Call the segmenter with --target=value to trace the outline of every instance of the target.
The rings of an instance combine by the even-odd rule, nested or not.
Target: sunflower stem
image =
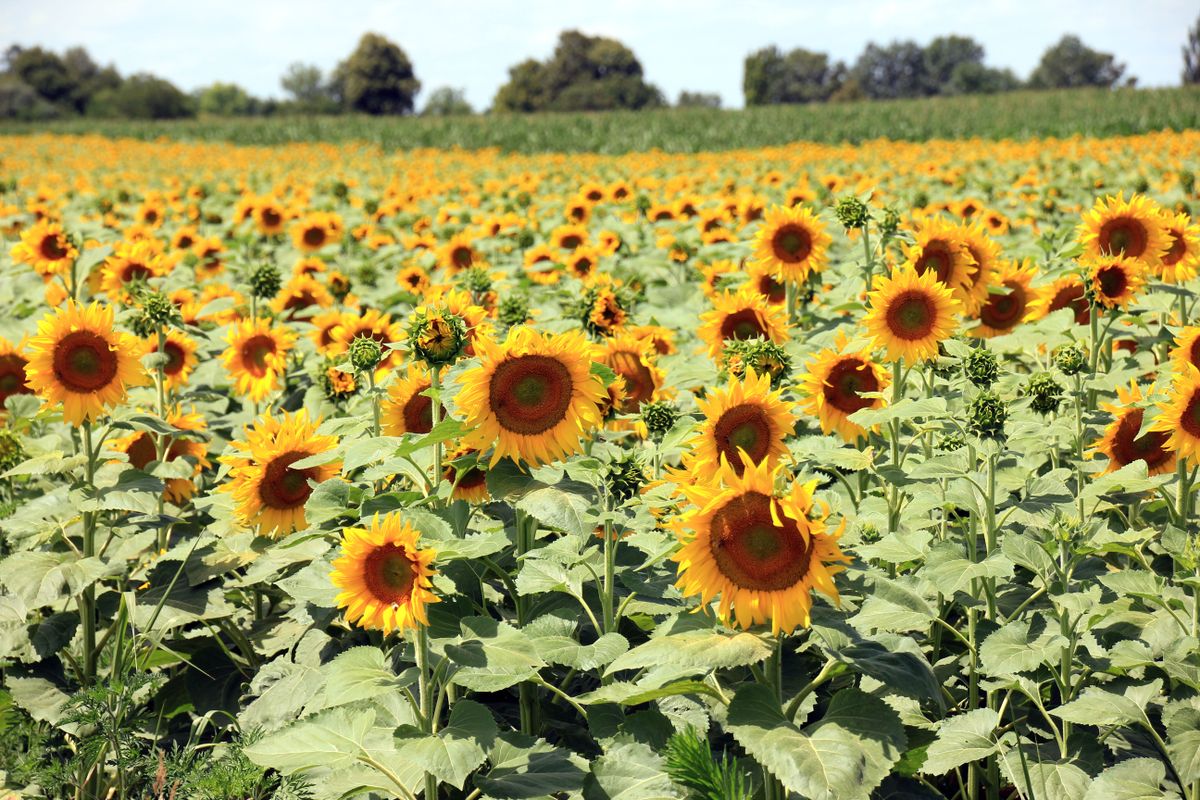
[[[429,364],[430,376],[430,388],[432,397],[431,412],[431,422],[432,428],[436,429],[441,421],[441,413],[442,409],[441,398],[440,370],[438,365]],[[438,495],[443,476],[442,472],[443,448],[441,441],[437,441],[434,446],[434,458],[433,467],[434,471],[432,483],[434,498]]]
[[[519,508],[514,508],[516,571],[519,571],[524,555],[531,549],[536,533],[536,522]],[[520,727],[521,732],[528,735],[536,735],[537,724],[536,717],[536,687],[531,681],[523,681],[518,686],[519,699]],[[528,621],[528,603],[524,596],[516,594],[513,599],[517,615],[518,627],[523,628]]]
[[[96,642],[96,604],[94,583],[90,583],[83,589],[79,602],[83,631],[82,643],[83,651],[83,684],[89,687],[95,680],[97,663]],[[85,492],[89,501],[93,499],[95,492],[95,456],[93,447],[92,422],[85,419],[83,423],[83,444],[85,456]],[[95,557],[95,511],[86,511],[82,513],[83,536],[83,555],[85,559]]]
[[[795,325],[797,322],[797,312],[798,287],[795,281],[788,279],[785,283],[785,291],[787,315],[789,325]]]
[[[158,357],[155,370],[157,409],[158,417],[165,422],[166,414],[165,366],[164,362],[166,339],[164,330],[160,328],[157,332],[157,353]],[[166,490],[161,491],[157,499],[158,533],[157,537],[158,551],[160,555],[166,551],[168,543],[169,528],[164,519],[164,495]],[[157,436],[156,443],[156,460],[160,465],[164,462],[171,443],[169,435],[164,433]]]
[[[1181,526],[1185,525],[1188,516],[1190,503],[1191,483],[1187,459],[1177,456],[1176,470],[1178,485],[1178,491],[1176,501],[1176,515]]]
[[[1100,350],[1099,319],[1100,305],[1092,303],[1089,314],[1089,374],[1095,376],[1099,364]],[[1088,391],[1088,410],[1095,410],[1096,392],[1093,388]]]
[[[434,687],[429,667],[430,653],[427,626],[418,625],[415,646],[415,650],[418,673],[418,688],[419,702],[426,733],[433,737],[437,731],[437,722],[433,713]],[[426,772],[424,776],[424,800],[436,800],[438,791],[438,780],[432,773]]]
[[[874,272],[874,263],[873,250],[870,243],[869,226],[869,221],[862,228],[865,265],[864,270],[864,291],[870,291],[871,283]]]
[[[371,399],[373,419],[372,435],[376,438],[381,437],[381,415],[380,400],[376,391],[376,386],[373,368],[365,370],[368,387],[368,392]]]

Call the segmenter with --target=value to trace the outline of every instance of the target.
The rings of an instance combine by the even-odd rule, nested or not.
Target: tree
[[[31,87],[14,74],[0,73],[0,119],[37,120],[53,118],[61,113],[58,108],[45,100]]]
[[[869,43],[854,65],[852,73],[866,97],[874,99],[917,97],[929,94],[929,78],[923,49],[913,41],[896,41],[885,47]]]
[[[421,83],[415,76],[411,62],[400,47],[379,34],[367,33],[362,36],[354,52],[337,66],[333,80],[335,92],[347,109],[374,115],[394,114],[407,114],[413,112],[415,97],[420,89]]]
[[[679,95],[676,104],[677,107],[688,107],[718,109],[721,108],[722,102],[720,95],[715,93],[698,92],[683,90]]]
[[[547,110],[571,111],[645,108],[665,105],[661,91],[645,82],[641,63],[627,47],[614,39],[589,36],[573,30],[562,32],[552,57],[545,64],[529,59],[510,68],[510,81],[500,88],[492,104],[495,111],[516,112]]]
[[[202,113],[218,116],[239,116],[257,113],[261,104],[244,89],[236,84],[217,82],[196,92],[198,110]]]
[[[315,65],[293,62],[280,79],[281,86],[290,97],[293,104],[301,110],[310,113],[331,113],[337,111],[337,104],[330,86],[325,80],[321,69]]]
[[[195,116],[195,110],[192,100],[170,82],[148,73],[138,73],[124,80],[119,87],[101,92],[93,100],[89,110],[97,115],[144,119],[169,119]]]
[[[746,57],[744,65],[743,88],[746,106],[786,103],[804,103],[828,100],[838,89],[846,78],[846,69],[843,63],[830,64],[828,55],[798,48],[784,54],[775,45],[752,53]]]
[[[1182,79],[1184,84],[1195,84],[1200,83],[1200,18],[1198,18],[1196,24],[1189,29],[1187,42],[1182,49],[1184,64]]]
[[[924,49],[924,64],[930,93],[946,94],[956,71],[965,69],[966,74],[980,74],[972,67],[983,68],[984,48],[972,38],[954,35],[936,37]]]
[[[9,71],[34,90],[38,95],[49,103],[67,106],[72,105],[72,98],[79,88],[79,81],[59,56],[40,47],[24,48],[13,46],[6,54]]]
[[[978,63],[964,62],[955,67],[947,82],[942,85],[939,93],[948,95],[967,94],[988,94],[1014,90],[1021,87],[1021,82],[1011,70],[991,68]]]
[[[474,110],[466,99],[464,90],[450,87],[442,87],[432,92],[421,112],[422,116],[461,116],[474,114]]]
[[[1098,87],[1111,88],[1120,80],[1126,69],[1125,65],[1117,62],[1114,55],[1097,51],[1086,46],[1076,35],[1065,35],[1061,40],[1046,50],[1029,80],[1030,87],[1039,89],[1050,88]]]

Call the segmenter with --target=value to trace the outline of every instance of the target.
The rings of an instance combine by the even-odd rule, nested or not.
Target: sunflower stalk
[[[96,603],[94,583],[89,583],[83,590],[79,599],[79,603],[83,632],[82,640],[83,656],[83,686],[90,686],[94,683],[97,666],[96,629]],[[83,444],[85,456],[85,491],[89,500],[93,499],[95,494],[95,478],[96,454],[93,446],[92,421],[84,419],[82,426]],[[84,511],[82,515],[83,535],[83,559],[95,558],[96,552],[95,528],[97,511]]]
[[[166,420],[165,353],[166,340],[165,331],[160,327],[157,332],[157,359],[155,367],[157,414],[161,420]],[[158,532],[157,542],[159,554],[165,553],[168,544],[169,527],[164,520],[164,492],[159,492],[157,500]],[[163,433],[156,436],[156,461],[161,465],[164,461],[171,444],[170,434]]]
[[[430,411],[432,428],[436,429],[441,421],[441,413],[442,409],[441,398],[440,369],[439,365],[429,364],[430,380],[431,407]],[[443,459],[443,443],[439,440],[434,445],[432,492],[433,497],[438,497],[443,475],[442,463]],[[378,426],[378,405],[375,414]]]
[[[436,691],[430,668],[430,651],[427,625],[417,625],[415,652],[418,671],[418,696],[425,732],[430,736],[435,736],[437,732],[437,720],[434,713],[434,698]],[[426,772],[424,776],[424,800],[435,800],[438,795],[438,780],[432,773]]]

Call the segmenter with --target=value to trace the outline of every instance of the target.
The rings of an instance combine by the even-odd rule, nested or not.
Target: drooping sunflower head
[[[682,547],[672,558],[678,562],[678,585],[685,596],[698,595],[705,606],[720,597],[718,616],[727,623],[745,629],[769,623],[773,633],[786,633],[809,625],[813,588],[838,601],[834,578],[847,560],[837,544],[845,522],[832,532],[827,525],[828,508],[816,506],[813,495],[816,483],[794,484],[780,496],[776,491],[777,470],[764,463],[748,466],[740,476],[726,463],[711,480],[681,487],[692,506],[674,525]]]
[[[886,401],[881,397],[866,397],[862,395],[884,392],[890,384],[890,375],[884,367],[873,360],[868,349],[852,350],[843,332],[839,331],[834,347],[823,349],[809,360],[806,373],[801,378],[803,392],[807,395],[803,406],[819,420],[824,434],[835,432],[846,441],[852,443],[867,433],[862,427],[849,420],[849,416],[863,409],[873,409],[883,407]]]
[[[0,413],[3,413],[4,405],[8,397],[19,394],[31,394],[34,390],[26,384],[28,377],[26,371],[28,360],[23,353],[25,342],[15,345],[0,336]]]
[[[388,396],[382,407],[382,425],[384,433],[389,436],[399,436],[407,434],[422,434],[429,433],[433,424],[433,401],[426,393],[431,387],[428,369],[410,362],[403,374],[398,374],[388,388]]]
[[[827,249],[831,241],[824,225],[809,208],[800,206],[787,207],[775,206],[766,212],[763,223],[755,237],[753,259],[781,280],[801,283],[810,275],[824,270],[827,262]]]
[[[25,368],[29,386],[42,398],[46,407],[62,404],[64,421],[77,426],[85,420],[93,421],[124,400],[128,386],[145,384],[146,376],[140,360],[143,351],[141,342],[136,337],[113,330],[113,308],[95,303],[83,308],[72,300],[39,322],[37,335],[29,340],[29,360]]]
[[[233,440],[220,460],[230,466],[229,480],[219,488],[233,495],[237,517],[246,525],[255,528],[260,535],[279,537],[307,526],[304,507],[315,485],[335,477],[341,471],[341,461],[333,459],[312,467],[293,467],[297,462],[332,450],[338,446],[336,437],[317,433],[320,420],[310,420],[304,409],[278,418],[268,414],[244,430],[244,440]]]
[[[1038,271],[1028,259],[1021,263],[1005,262],[999,269],[995,289],[989,292],[986,302],[980,307],[977,313],[979,324],[970,331],[971,335],[986,338],[990,338],[1010,333],[1022,322],[1034,318],[1038,311],[1040,290],[1033,286]]]
[[[607,338],[604,342],[600,360],[618,376],[624,379],[625,394],[618,411],[622,413],[637,413],[643,404],[659,398],[665,382],[664,375],[656,365],[656,353],[652,340],[627,333]]]
[[[286,370],[287,356],[295,341],[295,335],[289,328],[273,325],[269,319],[258,319],[257,321],[245,320],[230,327],[225,338],[229,347],[221,354],[222,361],[234,383],[234,389],[237,394],[247,396],[254,402],[261,402],[272,392],[280,388],[280,379]]]
[[[1175,374],[1170,392],[1166,401],[1158,404],[1158,411],[1150,430],[1165,433],[1170,437],[1165,445],[1194,466],[1200,462],[1200,370],[1189,364]]]
[[[460,378],[462,387],[455,398],[457,407],[467,412],[465,446],[481,450],[493,448],[492,464],[505,456],[539,466],[580,450],[580,439],[600,424],[599,404],[605,388],[591,370],[593,348],[579,331],[546,335],[526,326],[511,327],[503,343],[481,340],[475,344],[481,364],[466,371]]]
[[[440,601],[433,591],[432,579],[437,573],[432,565],[436,555],[435,549],[421,547],[420,534],[398,514],[392,512],[381,519],[377,513],[371,520],[370,527],[345,528],[340,557],[334,560],[331,580],[340,591],[336,598],[337,607],[345,610],[346,620],[362,628],[382,630],[385,635],[394,631],[403,632],[428,624],[426,606]]]
[[[961,303],[953,297],[951,289],[937,279],[932,270],[919,275],[907,264],[887,276],[876,276],[873,289],[868,298],[870,309],[863,319],[863,324],[879,346],[886,349],[888,361],[904,360],[913,363],[937,358],[938,343],[952,335],[957,327]]]
[[[1131,381],[1129,390],[1117,387],[1117,403],[1105,403],[1100,407],[1112,416],[1112,420],[1106,427],[1102,437],[1094,442],[1090,453],[1099,453],[1108,457],[1109,463],[1106,472],[1112,472],[1137,461],[1145,462],[1148,475],[1165,474],[1175,467],[1175,455],[1168,443],[1170,437],[1168,433],[1151,430],[1141,434],[1147,398],[1135,381]]]
[[[1127,307],[1141,292],[1145,286],[1145,269],[1139,261],[1129,258],[1099,258],[1086,263],[1090,292],[1096,303],[1110,309]]]
[[[479,452],[470,448],[461,447],[448,452],[442,478],[453,487],[451,495],[453,499],[476,504],[486,502],[490,496],[487,484],[487,468],[482,456]]]
[[[1068,274],[1054,280],[1052,284],[1039,292],[1030,309],[1031,319],[1039,319],[1055,311],[1066,308],[1072,309],[1075,325],[1087,325],[1090,319],[1090,304],[1087,299],[1087,289],[1081,277],[1075,274]]]
[[[775,464],[788,452],[784,441],[794,430],[794,403],[783,400],[781,390],[771,391],[769,377],[748,370],[742,380],[733,379],[726,387],[712,391],[706,397],[697,399],[697,403],[705,418],[696,437],[692,442],[693,454],[697,464],[711,470],[725,462],[737,474],[742,474],[746,462]]]
[[[106,261],[103,270],[102,289],[112,302],[129,303],[132,299],[131,289],[136,285],[164,275],[169,268],[160,243],[155,240],[141,240],[130,243],[126,243],[118,246],[111,257]]]
[[[735,292],[726,292],[713,298],[714,310],[701,314],[701,325],[698,330],[698,336],[707,343],[710,357],[715,359],[720,356],[726,340],[741,340],[761,338],[780,344],[788,340],[786,313],[782,307],[770,304],[763,296],[753,289],[744,288]]]
[[[1162,217],[1163,227],[1167,237],[1168,246],[1156,271],[1163,281],[1169,284],[1184,284],[1194,279],[1200,271],[1200,224],[1193,223],[1189,216],[1185,213],[1172,214],[1164,211]]]
[[[1122,194],[1097,199],[1091,210],[1084,214],[1078,229],[1078,239],[1084,248],[1083,259],[1094,260],[1127,259],[1136,260],[1148,267],[1157,267],[1170,246],[1158,206],[1144,195],[1134,194],[1127,202]]]

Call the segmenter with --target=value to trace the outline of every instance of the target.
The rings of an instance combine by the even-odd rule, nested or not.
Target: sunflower
[[[335,335],[344,322],[344,316],[342,312],[332,310],[315,315],[307,321],[314,327],[311,336],[318,353],[328,356],[340,354],[340,343]]]
[[[336,598],[337,608],[344,608],[347,621],[363,628],[382,630],[386,636],[394,631],[402,632],[428,624],[426,606],[440,601],[432,591],[432,579],[437,573],[431,565],[437,554],[433,548],[420,548],[420,534],[396,512],[381,518],[377,513],[373,516],[369,528],[345,528],[340,557],[334,560],[331,580],[340,591]]]
[[[846,352],[849,343],[843,331],[839,331],[833,349],[823,349],[809,360],[806,373],[801,376],[802,388],[807,396],[803,404],[806,410],[818,418],[824,433],[835,432],[847,442],[852,443],[866,435],[867,431],[847,418],[859,410],[882,408],[886,402],[882,397],[862,397],[863,393],[882,393],[890,384],[890,375],[886,369],[873,361],[869,349]]]
[[[420,266],[412,265],[401,270],[397,275],[397,283],[405,290],[420,297],[430,286],[431,282],[428,272]]]
[[[848,561],[837,544],[845,524],[830,532],[826,522],[829,512],[827,506],[816,507],[813,496],[816,482],[793,483],[789,492],[777,497],[774,491],[777,470],[765,463],[747,466],[740,477],[728,463],[721,466],[712,480],[682,487],[682,491],[694,507],[674,524],[682,548],[671,558],[678,562],[678,586],[685,596],[698,595],[705,606],[720,596],[719,617],[725,622],[749,630],[754,624],[770,622],[773,634],[790,633],[798,626],[807,627],[810,621],[811,593],[815,588],[837,602],[839,598],[833,577],[845,568],[838,563]]]
[[[1005,293],[993,292],[988,295],[986,303],[978,310],[979,325],[968,331],[971,335],[983,338],[990,338],[1010,333],[1023,321],[1028,321],[1037,315],[1039,290],[1034,288],[1033,283],[1037,276],[1037,269],[1026,259],[1020,265],[1009,261],[1002,265],[997,276],[997,284],[1005,289]]]
[[[392,320],[389,314],[381,314],[377,309],[369,309],[360,315],[344,314],[340,325],[333,330],[333,351],[339,354],[348,352],[351,344],[357,337],[368,337],[378,342],[383,347],[383,357],[376,370],[376,379],[380,380],[393,365],[399,356],[396,350],[388,345],[401,341],[404,335],[402,324]]]
[[[443,479],[454,487],[451,495],[453,499],[476,504],[486,502],[490,496],[487,486],[487,469],[477,450],[460,447],[448,453],[443,472]]]
[[[23,355],[24,341],[19,345],[14,345],[6,339],[0,337],[0,413],[2,413],[6,401],[8,397],[19,394],[33,394],[33,389],[26,385],[28,359]]]
[[[394,380],[388,388],[388,396],[382,405],[382,422],[383,432],[389,436],[400,436],[406,434],[425,434],[430,432],[433,424],[432,417],[433,403],[431,398],[424,393],[431,387],[428,370],[416,364],[409,363],[405,373]]]
[[[600,257],[599,251],[594,247],[584,244],[571,253],[565,260],[566,271],[581,281],[587,282],[594,276],[598,266]]]
[[[294,246],[303,253],[311,253],[321,249],[327,245],[340,241],[343,235],[343,223],[340,216],[331,212],[318,211],[309,213],[296,221],[291,228],[291,235]]]
[[[221,255],[224,251],[224,247],[219,237],[213,236],[201,240],[196,243],[192,250],[197,260],[195,271],[198,279],[202,281],[206,279],[215,277],[223,272],[225,268]]]
[[[989,235],[982,224],[977,221],[960,229],[963,243],[975,263],[968,267],[967,283],[955,294],[963,304],[965,313],[974,314],[989,300],[989,287],[997,282],[997,275],[1001,262],[1001,248]]]
[[[782,390],[771,391],[769,375],[759,376],[747,369],[743,380],[733,379],[726,387],[712,391],[706,397],[697,399],[697,404],[705,417],[696,437],[691,443],[694,463],[712,468],[723,462],[729,464],[738,475],[744,470],[742,452],[748,461],[755,464],[767,462],[773,465],[788,452],[784,440],[793,432],[795,403],[782,400]]]
[[[1159,411],[1149,430],[1169,434],[1169,439],[1166,446],[1194,465],[1200,462],[1200,370],[1189,364],[1175,374],[1167,401],[1158,404]]]
[[[40,275],[47,279],[55,275],[61,275],[68,271],[78,255],[78,250],[64,232],[62,226],[57,223],[42,219],[21,234],[20,242],[12,247],[11,256],[14,262],[28,264]]]
[[[811,274],[822,272],[826,265],[826,251],[832,240],[821,221],[808,208],[775,206],[766,212],[763,224],[755,235],[753,257],[754,261],[770,271],[776,277],[786,282],[801,283]]]
[[[219,488],[233,496],[236,514],[243,524],[255,527],[260,535],[279,537],[307,526],[304,507],[312,491],[312,486],[333,478],[339,474],[342,462],[335,460],[313,467],[294,469],[291,465],[306,458],[333,450],[338,444],[336,437],[316,433],[320,420],[310,421],[306,411],[302,410],[277,418],[268,413],[255,423],[244,428],[245,441],[233,440],[220,460],[229,466],[229,480]]]
[[[481,364],[463,373],[455,404],[467,413],[465,427],[470,431],[461,444],[481,450],[494,446],[491,464],[506,456],[540,466],[580,450],[580,438],[601,423],[598,407],[605,388],[591,372],[592,347],[579,330],[547,336],[524,325],[511,328],[502,344],[483,339],[475,342]]]
[[[559,250],[573,251],[582,246],[588,244],[588,233],[585,226],[574,224],[560,226],[552,230],[550,238],[551,246]]]
[[[781,306],[771,304],[753,288],[744,288],[732,293],[727,291],[713,298],[714,309],[700,315],[701,324],[696,334],[707,343],[710,357],[718,358],[724,348],[724,342],[728,339],[740,340],[762,338],[781,344],[788,339],[786,312]]]
[[[167,388],[174,390],[187,385],[192,370],[198,365],[197,344],[191,337],[176,329],[170,329],[166,332],[163,351],[167,359],[163,369]],[[156,353],[158,348],[157,338],[146,340],[146,354]]]
[[[1102,258],[1087,262],[1086,267],[1092,295],[1097,303],[1107,308],[1126,308],[1145,287],[1145,272],[1140,262],[1130,258]]]
[[[1090,305],[1086,296],[1086,288],[1081,278],[1077,275],[1071,274],[1057,279],[1040,293],[1033,306],[1032,313],[1035,319],[1061,309],[1070,308],[1074,315],[1075,325],[1087,325],[1090,320]]]
[[[280,387],[279,380],[286,370],[287,355],[295,342],[295,334],[285,327],[274,327],[268,319],[260,319],[256,321],[246,320],[230,327],[226,337],[228,345],[221,358],[233,381],[235,392],[240,395],[248,395],[253,402],[260,402]]]
[[[966,292],[968,287],[972,285],[972,270],[977,267],[976,259],[968,245],[968,238],[963,229],[939,217],[929,217],[915,222],[913,231],[914,243],[904,245],[904,254],[912,268],[919,276],[931,272],[938,282],[958,293]]]
[[[113,330],[113,307],[93,303],[85,308],[72,300],[38,322],[38,333],[28,343],[29,360],[25,368],[29,386],[43,398],[45,408],[62,403],[64,421],[77,426],[85,420],[94,421],[106,411],[124,400],[127,386],[145,384],[146,374],[140,363],[143,345],[136,337]]]
[[[933,269],[918,275],[910,265],[903,265],[888,276],[875,276],[873,290],[869,295],[870,309],[863,319],[863,324],[879,346],[887,349],[887,360],[894,361],[902,358],[910,363],[936,358],[939,343],[953,334],[958,325],[957,317],[962,304],[953,297],[951,289],[938,280]]]
[[[334,303],[334,298],[323,284],[308,275],[300,275],[290,279],[271,303],[271,309],[277,314],[285,316],[289,320],[295,318],[299,312],[315,307],[321,309],[330,308]]]
[[[1177,370],[1181,372],[1186,371],[1188,365],[1200,368],[1200,325],[1184,327],[1175,337],[1175,348],[1171,351],[1170,356]]]
[[[1162,217],[1164,229],[1167,235],[1168,246],[1156,271],[1163,281],[1169,284],[1184,284],[1195,278],[1200,270],[1200,224],[1194,224],[1186,213],[1171,214],[1164,212]]]
[[[1108,456],[1109,464],[1105,472],[1112,472],[1136,461],[1144,461],[1149,475],[1156,475],[1168,472],[1175,466],[1175,459],[1171,448],[1166,446],[1170,435],[1164,432],[1151,430],[1139,436],[1143,422],[1145,397],[1136,383],[1131,380],[1129,392],[1122,387],[1117,388],[1117,403],[1104,403],[1100,408],[1112,415],[1113,421],[1108,424],[1101,439],[1095,441],[1089,454],[1098,453]]]
[[[437,256],[438,262],[450,275],[475,267],[486,266],[480,253],[476,250],[470,237],[464,233],[460,233],[453,236],[449,241],[437,248]]]
[[[624,379],[625,394],[617,410],[621,413],[637,413],[643,403],[658,398],[666,378],[655,364],[656,354],[653,340],[625,333],[605,339],[600,357],[602,362],[618,376]]]
[[[1097,199],[1092,209],[1084,215],[1078,229],[1078,238],[1085,251],[1080,258],[1088,260],[1134,259],[1150,267],[1157,267],[1170,246],[1159,208],[1144,195],[1134,194],[1127,202],[1123,194]]]
[[[105,262],[101,287],[111,301],[128,304],[133,300],[129,285],[165,275],[169,268],[159,244],[149,240],[143,240],[131,243],[124,243],[117,246],[112,256]]]
[[[743,286],[752,289],[763,296],[771,305],[778,305],[786,302],[786,284],[771,270],[770,266],[762,262],[752,262],[747,268],[747,279]]]
[[[164,462],[172,462],[184,456],[193,461],[192,478],[170,478],[166,480],[163,495],[164,499],[177,505],[182,505],[196,493],[194,478],[211,465],[207,458],[207,444],[196,439],[173,436],[165,456]],[[127,455],[130,465],[139,470],[145,470],[148,465],[157,459],[157,447],[154,435],[148,432],[143,431],[110,441],[110,446]],[[183,431],[198,432],[206,430],[207,426],[204,417],[195,411],[185,412],[173,408],[167,415],[166,420],[173,427]]]
[[[274,197],[265,197],[253,201],[252,210],[254,220],[260,232],[265,235],[274,235],[282,232],[287,219],[283,206]]]

